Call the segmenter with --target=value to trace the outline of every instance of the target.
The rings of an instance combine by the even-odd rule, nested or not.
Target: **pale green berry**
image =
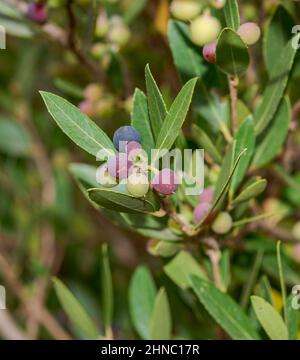
[[[170,11],[173,17],[174,17],[179,20],[186,21],[188,21],[194,19],[199,13],[201,9],[201,5],[198,1],[188,0],[173,0],[170,6]]]
[[[214,7],[218,9],[220,9],[224,7],[226,3],[226,0],[210,0],[210,4]]]
[[[261,31],[259,27],[256,23],[252,22],[248,22],[241,25],[238,30],[238,33],[244,42],[248,45],[254,45],[259,39],[261,35]]]
[[[177,243],[168,242],[166,241],[150,240],[147,245],[147,249],[150,254],[154,256],[169,257],[174,256],[180,249],[181,245]]]
[[[102,13],[98,15],[96,22],[95,31],[95,35],[98,37],[102,37],[106,35],[108,33],[109,29],[109,22],[107,17],[105,13]]]
[[[294,226],[292,230],[292,233],[295,238],[300,241],[300,222],[297,222]]]
[[[113,187],[117,185],[117,181],[115,177],[113,177],[109,174],[107,164],[104,164],[97,169],[96,175],[96,179],[98,183],[102,186],[107,187]]]
[[[216,40],[221,30],[221,25],[218,19],[208,14],[203,15],[198,17],[192,21],[190,27],[190,31],[191,39],[196,45],[203,46]]]
[[[132,196],[139,198],[144,196],[148,193],[149,189],[149,184],[148,177],[143,173],[134,172],[128,177],[127,182],[127,189]]]
[[[115,16],[111,18],[111,22],[110,29],[108,35],[108,37],[109,41],[121,47],[125,45],[129,40],[131,35],[130,30],[127,25],[123,22],[122,18],[118,17],[119,16]]]
[[[232,218],[229,213],[225,212],[220,212],[214,221],[212,225],[212,230],[217,234],[224,234],[228,233],[231,229],[233,224]]]

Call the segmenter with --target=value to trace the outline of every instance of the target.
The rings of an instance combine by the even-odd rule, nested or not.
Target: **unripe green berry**
[[[109,174],[107,166],[107,164],[104,164],[97,169],[96,175],[96,179],[99,184],[105,187],[113,187],[117,185],[117,180]]]
[[[108,36],[109,41],[121,47],[125,45],[129,40],[131,35],[130,30],[127,25],[123,22],[122,18],[116,16],[111,19],[111,24]]]
[[[102,37],[106,35],[108,33],[109,29],[109,22],[107,17],[105,13],[102,13],[98,15],[96,22],[95,31],[95,35],[98,37]]]
[[[218,19],[209,15],[210,14],[205,14],[200,16],[193,20],[190,26],[190,31],[191,39],[196,45],[203,46],[216,40],[219,34],[221,29],[221,25]]]
[[[180,249],[181,245],[177,243],[174,243],[166,241],[150,240],[147,245],[147,249],[150,254],[154,256],[169,257],[174,256]]]
[[[241,25],[238,30],[238,33],[244,42],[248,45],[254,45],[259,39],[261,35],[261,31],[259,27],[256,23],[252,22],[248,22]]]
[[[179,20],[186,21],[192,20],[193,19],[199,14],[201,7],[200,3],[198,1],[188,0],[173,0],[170,6],[170,11],[173,16],[174,17]]]
[[[229,232],[231,230],[232,226],[233,223],[232,218],[229,213],[225,212],[220,212],[214,221],[212,225],[212,230],[217,234],[225,234]]]
[[[128,177],[127,182],[127,189],[132,196],[139,198],[145,196],[149,190],[149,182],[147,177],[144,173],[134,172]]]

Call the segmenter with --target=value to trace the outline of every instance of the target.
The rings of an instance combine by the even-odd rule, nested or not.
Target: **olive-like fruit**
[[[151,184],[152,188],[156,190],[159,193],[163,195],[170,195],[176,192],[179,183],[178,178],[176,174],[173,170],[166,168],[157,173],[152,180]]]
[[[261,35],[261,31],[259,27],[256,23],[252,22],[249,22],[242,24],[239,28],[237,32],[245,43],[245,44],[250,45],[254,45],[259,39]]]
[[[221,26],[220,21],[216,18],[208,14],[205,14],[198,17],[192,21],[190,27],[190,31],[191,39],[196,45],[203,46],[212,42],[216,40],[221,30]]]
[[[174,17],[179,20],[183,21],[187,21],[191,20],[196,17],[199,13],[201,9],[201,5],[200,2],[193,0],[173,0],[170,6],[170,11],[173,17]]]
[[[214,221],[212,225],[212,230],[217,234],[224,234],[228,233],[231,229],[233,224],[233,222],[232,218],[230,214],[226,212],[220,212]]]

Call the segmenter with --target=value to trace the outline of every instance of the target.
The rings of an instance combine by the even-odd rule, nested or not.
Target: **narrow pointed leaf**
[[[257,167],[261,167],[267,165],[278,153],[281,149],[284,143],[287,136],[292,115],[291,112],[291,106],[289,98],[286,96],[282,101],[279,107],[273,120],[262,139],[256,149],[254,158],[252,163]]]
[[[129,213],[152,213],[158,211],[160,208],[160,204],[158,200],[152,191],[149,191],[145,198],[136,198],[129,194],[122,186],[111,188],[103,188],[105,187],[90,189],[89,188],[88,192],[90,199],[99,205],[108,209],[120,212]]]
[[[102,244],[102,251],[101,274],[101,286],[102,302],[103,320],[105,328],[111,328],[113,315],[113,290],[112,279],[109,261],[107,244]]]
[[[199,300],[208,312],[223,329],[235,340],[247,340],[260,339],[254,328],[251,321],[235,301],[228,295],[219,290],[211,283],[192,275],[191,278],[193,289]]]
[[[146,83],[147,92],[148,106],[149,113],[151,125],[155,140],[158,137],[160,130],[167,115],[167,110],[163,98],[152,74],[148,64],[145,69]]]
[[[138,334],[145,340],[150,338],[150,325],[151,317],[153,312],[156,294],[156,287],[150,272],[146,267],[140,266],[135,271],[130,283],[129,292],[129,299],[130,313],[133,324]]]
[[[240,25],[240,18],[238,4],[237,0],[227,0],[224,9],[224,11],[226,23],[228,27],[233,29],[233,30],[237,31]]]
[[[255,130],[257,135],[261,134],[267,127],[273,118],[279,106],[285,91],[287,84],[291,68],[292,68],[297,50],[292,46],[293,42],[299,40],[300,34],[298,34],[289,41],[278,55],[278,57],[274,59],[274,66],[271,73],[269,81],[264,91],[262,100],[258,106],[254,114],[255,124]]]
[[[234,206],[238,204],[249,200],[256,197],[262,193],[266,188],[268,182],[264,179],[260,179],[247,187],[232,201],[232,205]]]
[[[160,150],[165,149],[169,150],[171,148],[179,134],[183,124],[185,120],[190,106],[193,94],[197,79],[192,79],[186,83],[177,96],[172,105],[167,116],[159,133],[156,144],[156,149]]]
[[[91,120],[75,106],[59,96],[46,92],[40,92],[50,114],[64,133],[81,148],[91,154],[97,157],[97,153],[101,150],[104,150],[109,155],[115,154],[115,150],[113,144],[108,136]]]
[[[171,314],[168,300],[166,292],[164,288],[161,288],[158,293],[156,297],[153,311],[151,319],[150,332],[150,336],[151,340],[171,340],[171,331],[172,325]]]
[[[143,92],[136,88],[133,99],[133,109],[131,119],[131,123],[134,128],[141,134],[142,144],[143,148],[147,153],[149,157],[151,153],[151,149],[154,149],[155,143],[152,131],[151,126],[148,109],[147,97]]]
[[[270,304],[262,298],[256,296],[252,296],[251,299],[252,305],[254,309],[256,315],[260,323],[267,334],[271,340],[288,340],[288,334],[286,326],[282,318],[275,308]]]
[[[203,130],[198,126],[194,124],[192,126],[192,131],[193,137],[199,148],[203,148],[216,162],[221,163],[222,161],[222,157],[215,145],[205,131]]]
[[[73,324],[79,329],[90,339],[96,339],[99,335],[99,333],[86,311],[66,286],[58,279],[54,277],[53,281],[55,290],[58,298],[64,310]]]

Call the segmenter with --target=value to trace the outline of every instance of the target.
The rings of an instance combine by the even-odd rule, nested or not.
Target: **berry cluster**
[[[48,16],[48,12],[47,8],[44,4],[37,1],[36,1],[29,3],[27,10],[27,17],[31,20],[41,25],[47,22]]]
[[[194,210],[194,221],[196,225],[206,218],[210,211],[212,207],[213,198],[214,196],[214,192],[212,188],[206,188],[200,195],[199,200],[199,204]],[[220,212],[214,220],[212,224],[212,229],[215,233],[220,235],[228,233],[231,229],[233,224],[231,215],[226,212]]]
[[[113,110],[114,106],[114,99],[112,95],[104,91],[103,87],[97,84],[91,83],[85,88],[83,93],[84,99],[79,105],[80,110],[84,113],[90,117],[106,117],[110,115]]]
[[[118,184],[124,184],[128,192],[133,196],[139,198],[145,196],[148,192],[150,187],[160,194],[165,196],[173,194],[178,189],[178,178],[173,170],[165,168],[160,171],[156,170],[154,175],[151,181],[151,174],[148,170],[147,156],[144,155],[141,144],[141,137],[138,131],[133,126],[123,126],[114,133],[113,140],[114,145],[118,152],[117,154],[109,157],[106,163],[101,166],[97,172],[97,180],[102,186],[109,187],[113,187]]]

